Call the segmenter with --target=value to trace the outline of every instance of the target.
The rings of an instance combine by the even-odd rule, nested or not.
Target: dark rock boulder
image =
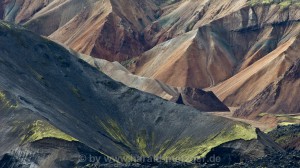
[[[186,105],[191,106],[201,111],[209,112],[224,111],[230,111],[229,108],[218,99],[213,92],[209,91],[210,92],[207,92],[201,89],[187,87],[187,88],[182,89],[178,92],[180,92],[180,95],[177,101],[177,103]]]

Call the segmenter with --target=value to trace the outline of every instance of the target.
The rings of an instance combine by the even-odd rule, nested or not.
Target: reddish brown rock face
[[[216,86],[209,89],[213,91],[226,105],[231,106],[239,106],[252,99],[263,91],[269,85],[276,80],[288,70],[299,57],[299,37],[294,37],[289,40],[285,42],[283,41],[277,48],[267,55],[250,66],[243,70],[238,73],[229,79],[223,82]]]
[[[90,0],[84,1],[78,0],[70,1],[48,0],[40,0],[32,2],[29,0],[17,0],[15,4],[13,0],[9,0],[0,7],[6,9],[6,13],[2,10],[1,14],[3,19],[23,24],[31,30],[42,35],[48,36],[54,40],[63,43],[77,51],[97,57],[113,61],[123,61],[138,55],[145,51],[142,35],[142,30],[154,20],[159,9],[157,5],[151,1],[147,1],[123,0],[119,1],[115,0]]]
[[[242,1],[235,1],[230,4],[222,4],[216,5],[214,0],[205,7],[201,7],[201,17],[196,19],[195,23],[187,33],[184,32],[186,24],[189,20],[187,15],[180,15],[180,12],[185,11],[191,4],[187,2],[183,2],[175,5],[165,10],[161,17],[150,26],[145,29],[145,37],[149,45],[154,45],[154,47],[140,56],[133,65],[129,65],[134,73],[160,80],[170,85],[175,86],[182,87],[186,86],[202,88],[213,87],[230,78],[254,64],[276,49],[288,40],[298,35],[300,31],[298,22],[299,16],[299,11],[297,6],[292,6],[283,11],[279,5],[264,5],[253,6],[241,5]],[[245,99],[236,99],[235,95],[228,99],[229,94],[221,97],[227,104],[236,106],[245,101]],[[284,63],[278,67],[279,69],[279,74],[273,75],[271,81],[281,75],[288,66]],[[219,13],[214,13],[212,7],[218,8],[223,5],[231,6]],[[294,55],[290,58],[295,61]],[[249,95],[244,95],[247,100]],[[193,38],[192,33],[197,34]],[[176,16],[182,16],[177,19]],[[293,15],[289,16],[291,12]],[[181,19],[186,18],[186,20]]]
[[[129,59],[133,56],[137,56],[144,51],[144,47],[140,40],[140,34],[132,29],[126,30],[126,26],[122,24],[122,19],[114,14],[108,15],[108,17],[106,22],[99,33],[98,37],[95,42],[95,44],[90,54],[90,55],[101,58],[111,61],[124,61]]]
[[[300,101],[300,96],[299,98],[300,92],[300,59],[295,64],[291,66],[285,74],[273,83],[271,84],[252,100],[247,102],[241,106],[242,107],[235,112],[234,116],[238,117],[242,117],[254,119],[262,113],[277,114],[296,114],[300,112],[300,107],[298,102]]]
[[[225,44],[219,43],[218,37],[214,36],[213,31],[210,27],[205,27],[198,30],[195,30],[158,45],[145,53],[136,61],[136,67],[134,72],[139,75],[157,79],[167,83],[172,86],[179,87],[183,87],[187,86],[195,88],[203,88],[214,85],[230,77],[236,61],[232,53]]]

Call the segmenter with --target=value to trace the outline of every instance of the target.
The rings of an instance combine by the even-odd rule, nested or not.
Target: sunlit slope
[[[235,117],[242,117],[254,119],[260,115],[265,115],[269,113],[272,114],[296,114],[300,113],[299,99],[300,89],[300,58],[298,61],[289,68],[285,74],[284,74],[272,83],[265,88],[262,92],[252,99],[241,106],[235,113]],[[295,117],[294,120],[297,124],[297,117]]]
[[[236,75],[215,87],[208,89],[214,91],[215,94],[229,106],[238,106],[252,99],[257,95],[263,91],[264,89],[287,71],[291,65],[293,65],[299,57],[298,50],[299,52],[299,37],[295,37],[280,45],[276,49],[266,56],[240,72]]]
[[[117,60],[122,61],[139,54],[144,51],[144,46],[140,40],[142,36],[140,32],[157,17],[159,8],[154,2],[146,0],[139,1],[133,0],[69,0],[65,1],[59,0],[41,0],[37,1],[25,0],[8,0],[4,3],[0,3],[0,15],[4,20],[18,23],[24,25],[31,30],[41,35],[49,36],[52,39],[58,41],[67,45],[76,51],[93,56],[110,60]]]

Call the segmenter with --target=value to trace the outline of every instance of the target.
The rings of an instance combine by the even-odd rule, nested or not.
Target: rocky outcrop
[[[283,148],[290,151],[292,150],[296,150],[300,151],[300,125],[291,125],[287,126],[280,126],[278,127],[274,130],[268,133],[269,136]]]
[[[223,104],[215,95],[213,92],[206,92],[200,89],[188,88],[183,88],[185,89],[180,89],[180,96],[177,102],[182,102],[183,104],[191,106],[197,109],[202,111],[213,112],[220,111],[225,111],[229,112],[230,111],[228,107]]]
[[[213,163],[219,165],[233,165],[237,163],[246,163],[250,161],[255,160],[258,158],[261,158],[267,155],[271,155],[278,152],[279,153],[285,153],[285,150],[275,143],[273,141],[270,137],[267,136],[258,129],[257,128],[258,138],[260,140],[252,140],[247,142],[243,140],[238,140],[231,142],[226,143],[219,146],[211,150],[206,157],[207,158],[220,158],[219,162]],[[205,159],[201,161],[204,162],[210,163],[209,159]]]
[[[9,153],[5,154],[0,160],[0,167],[3,168],[28,167],[59,167],[63,168],[72,167],[83,167],[88,165],[103,166],[113,165],[117,163],[96,151],[79,142],[70,142],[58,139],[52,138],[47,138],[30,143],[29,143],[15,149]],[[100,161],[96,164],[96,158]]]
[[[230,165],[225,167],[230,168],[251,167],[260,167],[264,166],[273,167],[299,167],[300,165],[299,157],[300,153],[299,151],[289,151],[291,152],[279,153],[275,153],[271,155],[266,155],[268,156],[264,157],[246,162],[237,164]]]

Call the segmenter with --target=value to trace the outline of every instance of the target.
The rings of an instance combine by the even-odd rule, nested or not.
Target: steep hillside
[[[132,71],[137,75],[144,76],[160,80],[172,86],[179,87],[185,87],[204,88],[218,83],[226,79],[232,75],[232,71],[235,63],[235,59],[232,55],[230,50],[229,52],[225,43],[219,41],[219,37],[211,33],[211,28],[208,27],[190,32],[158,45],[152,49],[146,52],[139,58],[135,59],[135,64]],[[223,55],[223,57],[219,57],[219,55]]]
[[[58,154],[50,148],[47,156],[43,150],[35,151],[32,147],[33,143],[48,138],[61,139],[65,141],[78,141],[88,147],[91,153],[94,149],[109,158],[119,158],[114,162],[123,162],[134,161],[135,156],[147,157],[154,156],[163,159],[174,159],[190,163],[193,159],[205,156],[212,148],[224,143],[239,139],[252,140],[261,143],[255,130],[250,126],[200,112],[190,107],[179,105],[125,86],[111,79],[82,60],[76,57],[68,50],[44,38],[39,37],[30,32],[0,21],[0,71],[1,109],[0,118],[1,122],[0,133],[0,155],[5,165],[7,156],[18,159],[21,163],[40,164],[44,162],[54,163],[52,161],[65,153]],[[282,148],[262,145],[260,156],[272,152],[280,151]],[[70,156],[80,154],[80,152]],[[46,147],[42,144],[41,148]],[[68,161],[69,157],[64,159]]]
[[[223,1],[213,0],[194,0],[190,1],[180,1],[177,3],[167,7],[162,11],[164,11],[161,17],[150,25],[145,29],[145,38],[148,42],[151,47],[159,43],[166,41],[179,35],[190,31],[195,30],[213,21],[223,17],[240,9],[246,4],[247,0],[227,0]]]
[[[31,0],[6,0],[0,7],[4,9],[4,13],[0,11],[3,16],[4,20],[11,21],[22,24],[31,30],[42,35],[48,36],[52,39],[63,43],[77,51],[86,54],[91,55],[109,60],[117,60],[122,61],[139,54],[144,51],[144,47],[141,41],[142,34],[140,32],[157,17],[159,8],[154,2],[146,0],[139,1],[133,0],[70,0],[66,1],[56,0],[41,0],[32,2]]]
[[[126,85],[133,88],[156,95],[164,99],[169,100],[176,101],[179,95],[178,89],[167,85],[157,80],[139,76],[135,75],[130,72],[118,62],[110,62],[103,59],[99,59],[91,57],[92,56],[82,55],[78,55],[78,57],[84,60],[91,65],[95,67],[113,79],[117,81],[121,82]]]
[[[163,8],[163,13],[161,17],[155,21],[145,29],[145,38],[149,41],[152,46],[175,37],[179,35],[215,22],[225,20],[225,25],[234,29],[245,28],[262,28],[264,25],[288,20],[299,20],[299,14],[298,9],[300,6],[297,1],[283,0],[274,1],[272,0],[268,1],[258,0],[226,0],[222,1],[214,0],[194,0],[190,1],[180,1],[177,3]]]
[[[295,64],[291,66],[287,72],[284,75],[268,86],[259,94],[251,100],[242,105],[234,114],[237,117],[241,117],[254,118],[262,114],[262,113],[267,114],[295,114],[300,113],[299,97],[300,93],[300,59]]]
[[[292,5],[282,9],[281,4],[255,5],[250,5],[247,3],[241,9],[237,8],[233,11],[219,18],[213,20],[201,26],[196,27],[186,33],[184,32],[171,36],[140,56],[125,65],[133,72],[139,75],[158,79],[170,85],[184,87],[182,86],[198,87],[202,88],[214,86],[242,71],[279,48],[286,43],[299,35],[300,29],[299,24],[300,14],[299,5]],[[183,31],[183,27],[174,26],[173,29]],[[175,16],[165,20],[168,24]],[[182,3],[191,4],[189,0]],[[226,6],[226,10],[232,9]],[[226,99],[222,95],[221,99]],[[286,66],[282,63],[281,67]],[[200,3],[205,1],[196,1]],[[241,3],[242,1],[234,2]]]
[[[227,80],[214,87],[207,89],[213,91],[226,105],[231,106],[239,106],[248,101],[252,100],[256,96],[261,93],[264,89],[287,71],[291,65],[293,65],[299,57],[299,47],[300,41],[299,37],[294,37],[279,46],[269,54],[264,57],[245,69],[241,71],[234,76]]]

